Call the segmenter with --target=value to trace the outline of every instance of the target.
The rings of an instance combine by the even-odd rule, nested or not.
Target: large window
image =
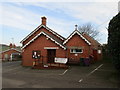
[[[83,50],[81,49],[72,49],[71,48],[70,53],[83,53]]]

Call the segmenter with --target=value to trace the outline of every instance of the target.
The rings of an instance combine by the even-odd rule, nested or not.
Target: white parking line
[[[68,70],[68,69],[66,70],[61,74],[58,75],[64,75]]]
[[[100,65],[88,74],[84,77],[88,77],[89,76],[101,67],[104,65],[102,64]],[[82,78],[78,81],[79,83],[83,81],[83,78]]]
[[[82,79],[81,79],[77,82],[82,82],[84,80]]]
[[[97,70],[102,66],[104,65],[102,64],[100,65],[95,69],[88,74],[87,76],[91,75],[93,73]]]

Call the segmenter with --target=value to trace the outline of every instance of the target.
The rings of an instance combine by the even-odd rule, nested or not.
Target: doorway
[[[48,63],[54,63],[54,59],[56,56],[56,49],[47,49],[47,53]]]

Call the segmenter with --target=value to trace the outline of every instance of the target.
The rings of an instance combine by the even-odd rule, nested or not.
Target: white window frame
[[[83,48],[82,50],[81,48],[82,52],[72,52],[72,49],[70,49],[70,53],[83,53]]]
[[[44,49],[59,49],[59,47],[44,47]]]

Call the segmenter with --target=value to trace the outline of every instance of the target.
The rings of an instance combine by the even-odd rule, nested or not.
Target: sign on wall
[[[36,59],[40,59],[40,51],[38,50],[34,50],[32,53],[32,58]]]
[[[55,63],[57,63],[66,64],[68,61],[68,59],[66,58],[55,58]]]

